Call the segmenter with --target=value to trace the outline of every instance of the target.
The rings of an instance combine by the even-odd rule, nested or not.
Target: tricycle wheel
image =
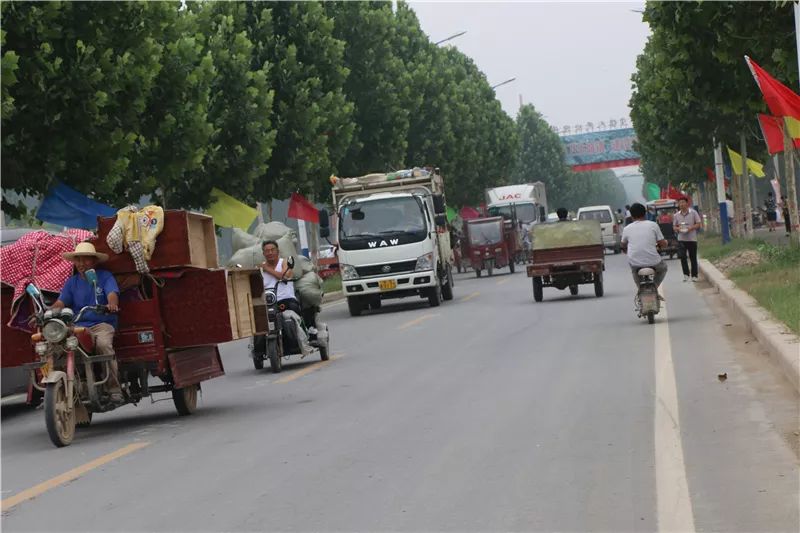
[[[267,352],[269,357],[271,369],[273,373],[278,373],[282,371],[282,335],[278,329],[279,332],[275,338],[267,338]]]
[[[200,386],[196,384],[181,388],[173,388],[172,393],[173,401],[177,411],[180,416],[186,416],[191,414],[196,410],[197,402],[197,393]]]
[[[264,367],[264,359],[259,355],[255,354],[252,356],[254,368],[257,370],[262,370]]]
[[[479,269],[475,269],[476,277],[479,278],[482,276],[482,271]]]
[[[67,393],[64,380],[60,379],[54,383],[47,383],[44,398],[45,421],[49,437],[55,446],[62,447],[69,445],[72,441],[75,433],[76,421],[74,406],[68,404]]]
[[[347,299],[348,309],[351,316],[355,317],[361,315],[363,309],[361,301],[358,297],[348,297]]]
[[[594,286],[595,292],[596,297],[602,297],[604,293],[603,280],[602,273],[598,273],[595,278],[594,282]]]
[[[494,266],[494,262],[493,260],[488,262],[487,269],[488,275],[491,277],[493,274]]]
[[[655,315],[653,312],[649,312],[648,314],[647,312],[647,319],[649,324],[654,324],[655,320]]]
[[[569,288],[570,294],[574,296],[574,295],[578,295],[579,289],[578,290],[578,285],[570,285]]]
[[[532,279],[534,300],[537,302],[541,302],[543,299],[543,283],[541,277],[533,277]]]
[[[510,271],[512,274],[515,273],[515,269],[516,270],[514,261],[512,261],[509,263],[509,267]]]

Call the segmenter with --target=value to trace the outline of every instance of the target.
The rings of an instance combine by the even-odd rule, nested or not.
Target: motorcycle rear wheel
[[[74,437],[76,424],[75,410],[74,406],[68,405],[65,384],[64,380],[59,380],[54,383],[48,383],[44,395],[44,401],[45,421],[49,437],[55,446],[62,447],[70,445]]]

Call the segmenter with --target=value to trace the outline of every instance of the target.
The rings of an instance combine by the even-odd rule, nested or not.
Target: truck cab
[[[449,300],[453,298],[452,255],[446,223],[442,181],[438,174],[416,169],[409,177],[394,179],[380,174],[339,180],[334,186],[333,201],[338,217],[338,257],[343,289],[351,316],[358,316],[366,309],[379,309],[383,300],[408,297],[427,298],[431,306],[439,306],[442,300]]]

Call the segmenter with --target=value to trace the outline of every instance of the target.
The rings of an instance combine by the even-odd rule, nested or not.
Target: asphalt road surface
[[[798,396],[753,341],[727,321],[708,287],[682,282],[678,261],[672,261],[665,286],[666,308],[651,327],[632,311],[633,284],[623,256],[608,256],[605,297],[595,298],[591,286],[582,286],[578,296],[546,288],[544,303],[533,303],[530,280],[522,273],[477,279],[471,274],[458,275],[455,300],[431,309],[420,300],[400,300],[352,319],[341,301],[327,307],[322,317],[330,323],[333,356],[331,362],[288,360],[283,374],[254,370],[243,341],[224,347],[225,376],[205,383],[197,414],[178,418],[171,401],[144,403],[97,416],[68,448],[56,449],[47,438],[42,411],[4,408],[2,422],[2,531],[377,531],[381,530],[666,531],[797,531],[800,521],[798,498]]]

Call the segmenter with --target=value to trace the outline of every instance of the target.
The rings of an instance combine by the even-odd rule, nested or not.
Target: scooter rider
[[[657,249],[668,245],[658,225],[654,222],[646,220],[646,207],[638,202],[630,206],[632,222],[623,229],[621,244],[622,250],[627,253],[634,281],[638,289],[639,285],[638,269],[647,267],[655,269],[655,284],[658,288],[665,278],[667,271],[667,266]],[[663,300],[660,294],[659,299]]]
[[[304,356],[309,354],[311,350],[306,333],[301,326],[302,309],[296,296],[292,279],[293,271],[279,254],[279,248],[277,242],[270,240],[262,242],[262,250],[265,260],[261,265],[262,275],[265,289],[275,288],[278,309],[291,311],[297,314],[297,318],[294,322],[296,326],[296,333]]]

